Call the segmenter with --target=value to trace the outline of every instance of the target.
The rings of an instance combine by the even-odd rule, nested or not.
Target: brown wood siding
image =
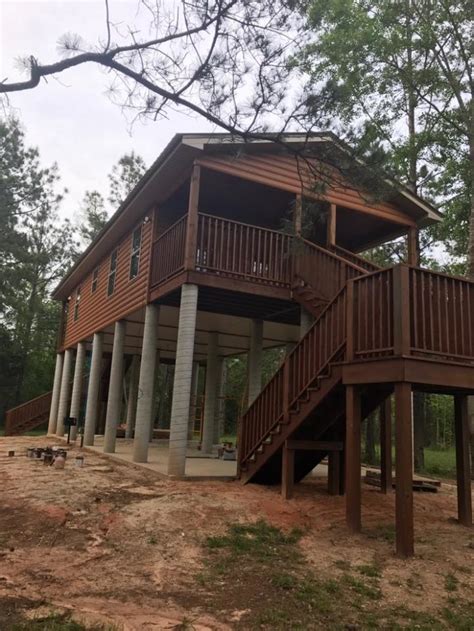
[[[306,196],[314,196],[311,192],[311,176],[305,163],[291,156],[275,155],[266,156],[245,154],[238,157],[225,155],[211,155],[200,158],[195,162],[206,168],[249,180],[298,194],[303,191]],[[332,203],[375,215],[387,220],[406,225],[415,225],[415,221],[396,206],[389,202],[383,202],[371,203],[358,191],[341,181],[338,175],[334,185],[328,186],[322,197]]]
[[[102,259],[99,265],[99,270],[97,288],[95,292],[91,293],[93,271],[79,284],[81,288],[81,294],[78,319],[74,322],[74,309],[77,287],[71,295],[70,304],[65,331],[63,348],[70,347],[117,320],[138,309],[147,303],[151,242],[153,222],[142,224],[142,236],[139,267],[139,274],[133,279],[129,280],[130,261],[133,230],[118,244],[112,244],[107,256]],[[112,296],[107,296],[107,290],[110,260],[110,255],[117,246],[118,256],[115,281],[115,288]],[[141,222],[134,225],[134,230],[139,226]]]

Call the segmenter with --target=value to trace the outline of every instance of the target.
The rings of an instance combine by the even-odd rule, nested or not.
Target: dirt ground
[[[34,617],[47,610],[70,611],[85,624],[108,623],[122,630],[272,628],[255,622],[259,601],[245,592],[258,593],[259,585],[241,585],[235,576],[225,580],[235,582],[215,585],[226,597],[212,597],[213,585],[200,583],[207,553],[203,545],[207,537],[223,535],[232,523],[248,523],[262,519],[286,532],[298,527],[303,533],[298,545],[308,567],[317,577],[336,578],[348,567],[368,567],[376,563],[380,569],[379,587],[382,596],[372,608],[402,607],[424,612],[452,604],[453,591],[457,599],[472,599],[474,584],[474,530],[457,525],[455,487],[445,482],[438,494],[420,493],[415,495],[416,557],[408,561],[395,558],[393,541],[394,495],[382,496],[375,488],[363,485],[363,534],[349,537],[344,524],[344,498],[327,496],[324,479],[314,479],[297,486],[294,500],[282,501],[277,488],[242,485],[238,482],[184,482],[161,480],[151,473],[85,451],[85,468],[74,467],[71,457],[64,470],[58,470],[26,457],[26,446],[46,446],[44,437],[0,438],[0,630],[11,629],[17,615]],[[14,458],[6,457],[9,449],[17,450]]]

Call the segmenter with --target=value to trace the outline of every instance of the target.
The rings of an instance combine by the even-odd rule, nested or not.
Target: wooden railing
[[[348,318],[352,323],[348,348],[348,359],[360,359],[393,355],[394,351],[394,302],[393,267],[361,277],[349,284],[348,292],[349,312]]]
[[[291,281],[290,259],[291,251],[291,236],[284,233],[260,227],[199,213],[196,255],[196,270],[275,285],[289,285]]]
[[[329,301],[345,284],[347,280],[366,274],[365,270],[353,263],[342,258],[328,250],[304,239],[295,238],[293,246],[292,267],[295,281],[303,281],[307,284],[321,297]]]
[[[52,390],[25,403],[10,409],[6,412],[5,419],[5,435],[10,435],[14,432],[16,428],[33,419],[44,417],[44,420],[47,420],[51,404]]]
[[[328,245],[328,249],[345,259],[353,263],[364,270],[364,271],[369,273],[381,270],[382,268],[374,263],[355,253],[345,249],[340,246],[334,244]]]
[[[184,269],[184,259],[186,240],[186,222],[187,216],[185,215],[163,232],[153,244],[152,249],[151,278],[150,285],[155,286],[173,277]]]
[[[239,463],[244,464],[279,423],[288,421],[290,409],[327,369],[329,364],[337,359],[349,362],[389,357],[419,357],[474,365],[474,282],[404,265],[400,265],[348,280],[308,332],[297,345],[241,419]]]
[[[413,355],[474,364],[474,283],[466,279],[457,278],[431,271],[402,265],[355,279],[348,290],[349,300],[352,304],[353,316],[352,340],[348,352],[348,359],[365,359],[386,356]]]
[[[441,358],[461,362],[474,363],[474,282],[418,268],[406,268],[409,286],[410,350],[411,354]]]
[[[346,334],[345,328],[346,298],[346,291],[344,287],[326,308],[307,333],[285,360],[282,365],[241,419],[239,447],[239,460],[241,464],[247,460],[258,446],[282,420],[287,421],[291,407],[305,391],[309,387],[324,373],[331,361],[338,357],[342,357]]]

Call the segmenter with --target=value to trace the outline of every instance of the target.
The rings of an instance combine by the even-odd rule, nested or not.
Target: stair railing
[[[348,280],[358,277],[367,273],[365,269],[351,261],[347,260],[328,250],[302,238],[296,238],[293,248],[292,267],[295,284],[301,281],[310,286],[318,296],[329,302]]]
[[[346,289],[343,287],[328,306],[324,310],[306,334],[289,354],[280,368],[241,418],[239,444],[239,466],[249,459],[260,444],[266,439],[279,423],[288,421],[291,408],[308,387],[312,386],[327,369],[331,361],[342,354],[346,337]]]
[[[15,407],[8,410],[5,415],[5,436],[12,435],[17,427],[35,418],[43,417],[49,413],[51,403],[52,391],[46,393]]]
[[[353,263],[367,272],[370,273],[378,271],[382,269],[382,267],[374,263],[355,253],[345,249],[337,245],[333,244],[327,246],[329,250],[340,256],[345,259]]]

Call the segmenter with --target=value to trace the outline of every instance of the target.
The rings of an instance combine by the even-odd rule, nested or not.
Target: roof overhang
[[[328,131],[309,134],[296,133],[278,134],[261,134],[256,137],[248,138],[222,133],[207,134],[193,133],[175,135],[156,160],[147,171],[94,240],[81,255],[51,294],[54,299],[65,300],[86,275],[90,273],[111,250],[133,227],[142,218],[168,197],[190,174],[194,160],[205,151],[225,151],[231,146],[237,150],[241,147],[247,150],[267,151],[291,149],[294,154],[300,149],[313,148],[322,144],[331,145],[349,157],[350,149],[336,136]],[[391,199],[412,213],[418,224],[422,227],[438,221],[442,218],[441,214],[427,202],[396,182],[386,179],[392,193]]]

